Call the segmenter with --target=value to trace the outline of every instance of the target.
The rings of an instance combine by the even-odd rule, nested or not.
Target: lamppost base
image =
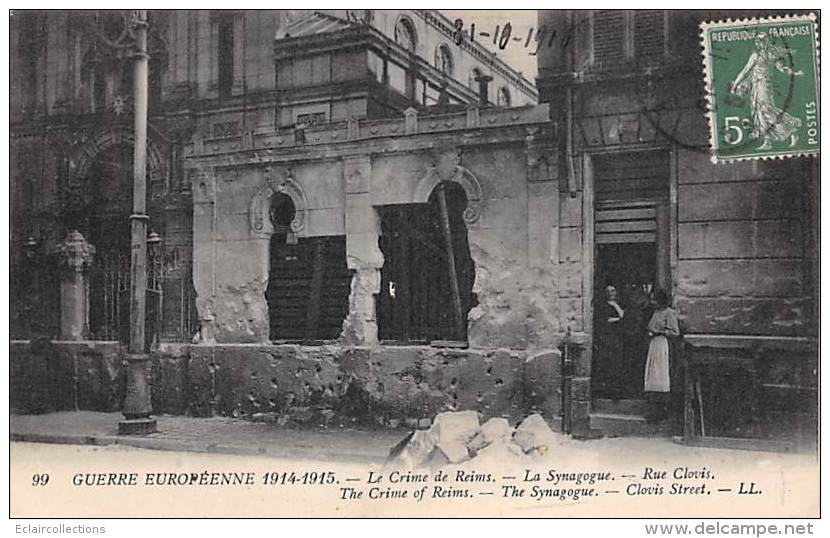
[[[153,418],[139,418],[137,419],[125,419],[119,422],[118,427],[118,435],[145,435],[157,432],[157,421]]]

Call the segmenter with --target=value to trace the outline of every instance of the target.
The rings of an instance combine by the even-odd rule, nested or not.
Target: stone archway
[[[466,196],[467,207],[462,215],[467,227],[474,226],[480,217],[481,203],[483,195],[480,183],[472,172],[460,165],[451,163],[443,166],[439,164],[428,167],[426,173],[422,176],[417,185],[413,197],[413,203],[428,203],[430,196],[436,187],[443,181],[448,181],[460,185]]]
[[[135,138],[132,130],[122,127],[99,132],[85,144],[76,159],[70,165],[70,174],[68,180],[68,186],[71,190],[73,187],[83,190],[87,186],[91,167],[101,152],[112,146],[121,145],[133,146]],[[148,136],[147,145],[147,171],[148,181],[165,174],[165,162],[164,155],[159,146],[152,138]]]
[[[290,224],[291,230],[299,237],[305,237],[308,228],[307,221],[307,210],[308,204],[307,197],[302,187],[291,177],[291,170],[287,169],[278,179],[268,175],[266,184],[259,189],[250,200],[248,207],[248,212],[250,231],[253,237],[263,239],[271,237],[274,232],[274,227],[270,214],[272,199],[276,194],[284,194],[291,198],[294,205],[294,218]]]
[[[133,205],[133,161],[134,133],[126,128],[117,128],[100,132],[85,143],[76,158],[68,163],[62,219],[68,230],[78,230],[98,251],[90,273],[89,312],[90,333],[93,339],[127,340],[129,332],[129,308],[127,291],[130,284],[130,227],[129,220]],[[147,161],[148,183],[163,176],[165,169],[163,155],[156,144],[148,140]]]

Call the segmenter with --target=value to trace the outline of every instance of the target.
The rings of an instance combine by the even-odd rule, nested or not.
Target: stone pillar
[[[198,169],[192,168],[187,170],[188,178],[192,186],[193,208],[193,222],[192,226],[193,242],[193,283],[197,295],[196,304],[200,324],[199,333],[192,338],[195,343],[214,343],[215,315],[213,306],[216,289],[215,266],[216,259],[215,230],[215,177],[211,169]]]
[[[349,268],[355,271],[352,281],[349,302],[349,313],[343,324],[341,339],[344,343],[355,345],[373,345],[378,343],[377,326],[375,311],[375,296],[380,290],[380,270],[383,264],[383,257],[378,246],[378,239],[380,232],[380,219],[372,205],[370,192],[371,176],[371,159],[367,156],[345,158],[343,167],[345,183],[345,226],[347,238],[347,263]]]
[[[87,242],[80,232],[74,230],[69,232],[64,240],[58,247],[58,251],[62,270],[61,275],[60,293],[61,301],[61,329],[60,336],[62,340],[83,340],[88,332],[88,318],[89,314],[88,295],[88,284],[87,272],[91,265],[94,257],[95,248]]]

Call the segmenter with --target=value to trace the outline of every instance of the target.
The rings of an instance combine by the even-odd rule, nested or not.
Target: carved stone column
[[[83,340],[88,333],[88,320],[89,316],[88,293],[89,284],[87,274],[94,258],[95,248],[87,242],[80,232],[74,230],[69,232],[64,240],[58,247],[61,269],[61,288],[60,292],[61,302],[61,340]]]

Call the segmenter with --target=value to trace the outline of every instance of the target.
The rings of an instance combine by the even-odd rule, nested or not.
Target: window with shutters
[[[646,64],[660,61],[666,53],[667,35],[667,14],[661,10],[639,10],[634,13],[634,54],[639,64]]]
[[[467,203],[463,189],[455,183],[443,182],[434,189],[427,204],[411,204],[386,206],[380,209],[381,223],[380,249],[384,257],[384,264],[381,270],[381,289],[376,299],[379,338],[386,341],[427,344],[432,343],[467,342],[467,315],[477,300],[472,292],[475,270],[468,243],[466,226],[462,217]]]
[[[337,339],[341,331],[343,321],[348,313],[348,301],[353,271],[347,269],[345,236],[297,238],[289,225],[295,217],[295,208],[290,196],[281,193],[273,195],[271,207],[271,219],[275,229],[270,246],[270,266],[268,286],[266,290],[270,327],[270,339],[274,341],[290,341],[314,343]]]
[[[592,56],[594,67],[603,70],[610,70],[624,68],[632,62],[648,65],[662,61],[665,57],[668,49],[668,13],[663,10],[596,10],[591,15],[591,28]]]
[[[612,68],[623,63],[627,56],[626,46],[626,12],[619,10],[596,10],[593,15],[593,52],[594,64],[603,69]]]

